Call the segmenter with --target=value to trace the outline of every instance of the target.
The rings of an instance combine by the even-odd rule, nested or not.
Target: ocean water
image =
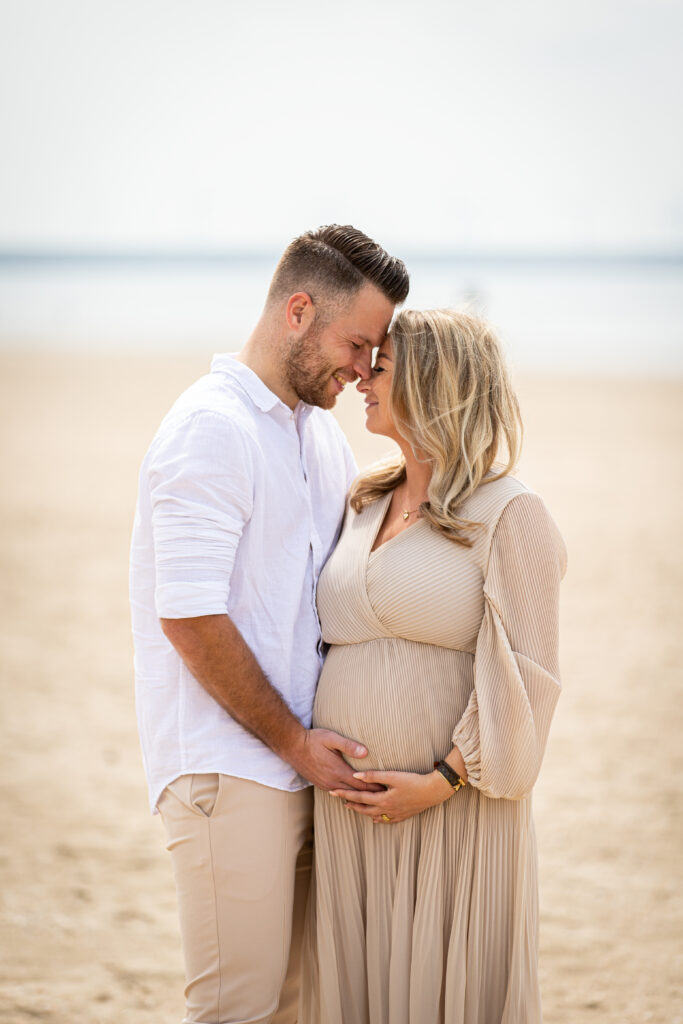
[[[683,374],[683,263],[572,261],[527,263],[406,259],[411,275],[411,291],[406,305],[421,308],[437,306],[467,307],[486,316],[497,328],[514,369],[524,372],[588,373],[677,377]],[[0,261],[0,349],[7,351],[191,353],[238,349],[258,317],[276,259],[233,258],[228,261],[193,259],[165,262],[137,260],[93,263]]]

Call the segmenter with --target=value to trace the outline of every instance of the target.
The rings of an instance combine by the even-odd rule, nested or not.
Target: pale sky
[[[354,223],[388,246],[406,249],[683,249],[682,6],[667,0],[499,0],[410,0],[290,0],[0,0],[0,248],[18,246],[275,247],[307,228],[332,221]]]

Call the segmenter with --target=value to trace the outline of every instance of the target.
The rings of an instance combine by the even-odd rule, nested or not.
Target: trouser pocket
[[[193,808],[210,818],[217,801],[220,785],[220,775],[215,773],[207,774],[192,774],[190,785],[190,802]]]

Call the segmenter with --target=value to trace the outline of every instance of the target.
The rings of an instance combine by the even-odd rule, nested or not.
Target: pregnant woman
[[[313,722],[364,742],[370,755],[353,765],[364,780],[382,784],[382,791],[315,791],[316,862],[315,889],[309,909],[306,964],[300,1020],[304,1024],[537,1024],[541,1019],[537,964],[537,866],[531,799],[558,694],[558,587],[565,568],[564,544],[541,499],[509,474],[520,452],[521,428],[518,408],[496,340],[486,323],[460,312],[401,312],[378,354],[371,378],[357,385],[365,397],[368,430],[395,439],[403,455],[356,480],[340,541],[324,570],[318,586],[319,615],[329,650],[317,693]]]

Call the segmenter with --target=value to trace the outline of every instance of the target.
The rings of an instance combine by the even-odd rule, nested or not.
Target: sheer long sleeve
[[[495,798],[520,799],[532,789],[540,769],[552,717],[560,690],[558,659],[558,589],[567,564],[563,540],[540,497],[527,492],[512,499],[501,514],[492,538],[484,586],[485,610],[476,645],[474,691],[452,738],[464,758],[469,782],[487,796]]]

